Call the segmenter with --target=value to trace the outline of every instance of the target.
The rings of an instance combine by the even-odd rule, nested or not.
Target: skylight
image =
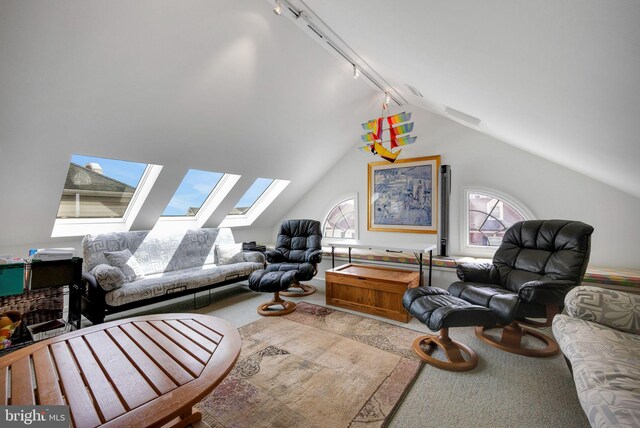
[[[262,178],[257,178],[254,182],[240,199],[233,209],[229,213],[229,215],[246,215],[246,214],[256,202],[265,192],[274,181],[274,179]]]
[[[57,215],[57,219],[72,218],[123,218],[148,164],[88,156],[72,155]]]
[[[250,226],[279,195],[289,184],[289,180],[257,178],[218,227],[227,227]]]
[[[162,214],[165,217],[195,217],[204,203],[214,190],[224,175],[223,173],[204,171],[191,169],[186,174],[166,208]]]
[[[71,158],[51,237],[79,236],[87,234],[129,230],[162,169],[162,166],[129,161],[73,154]]]

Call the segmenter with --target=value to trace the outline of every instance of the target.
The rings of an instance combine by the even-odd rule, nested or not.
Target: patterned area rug
[[[294,313],[281,317],[264,318],[240,328],[243,344],[239,360],[234,369],[222,383],[198,405],[203,415],[203,421],[213,428],[226,427],[378,427],[386,424],[423,365],[411,350],[411,343],[420,333],[383,322],[323,307],[301,302]]]

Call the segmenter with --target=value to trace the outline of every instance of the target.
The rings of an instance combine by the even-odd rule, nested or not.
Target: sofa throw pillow
[[[215,247],[216,265],[225,265],[242,262],[244,261],[244,256],[242,250],[242,243],[232,244],[217,244]]]
[[[105,264],[98,265],[90,272],[96,279],[101,288],[106,291],[111,291],[123,286],[127,281],[121,269],[117,268],[117,267]]]
[[[245,252],[243,253],[244,261],[256,263],[260,263],[265,264],[265,255],[261,252],[253,251],[251,252]]]
[[[103,252],[110,265],[119,268],[123,273],[128,282],[132,282],[138,279],[144,278],[145,276],[140,266],[135,258],[131,253],[129,249],[125,249],[125,250],[113,252]]]

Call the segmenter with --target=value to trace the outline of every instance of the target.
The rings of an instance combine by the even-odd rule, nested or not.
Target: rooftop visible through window
[[[148,164],[89,156],[73,155],[69,167],[58,211],[57,218],[123,218]]]

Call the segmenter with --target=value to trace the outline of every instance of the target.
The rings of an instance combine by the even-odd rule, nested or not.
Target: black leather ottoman
[[[496,322],[492,312],[486,307],[471,304],[459,298],[452,296],[448,291],[433,287],[420,287],[407,290],[403,297],[403,305],[407,311],[433,331],[439,331],[439,336],[426,335],[418,337],[413,343],[413,349],[420,358],[429,364],[442,369],[453,371],[465,371],[473,369],[477,364],[477,354],[464,344],[451,340],[448,334],[449,327],[484,326],[489,327],[494,326]],[[437,359],[431,356],[437,347],[442,350],[448,361]],[[468,356],[466,361],[461,351],[465,351]]]
[[[257,309],[258,314],[265,316],[275,316],[284,315],[293,312],[296,308],[296,303],[281,299],[279,293],[284,290],[287,290],[291,285],[297,281],[296,277],[297,271],[293,270],[285,271],[269,271],[262,269],[252,273],[249,278],[249,288],[254,291],[274,293],[273,301],[260,305]],[[269,308],[275,305],[280,305],[284,309],[276,310]]]

